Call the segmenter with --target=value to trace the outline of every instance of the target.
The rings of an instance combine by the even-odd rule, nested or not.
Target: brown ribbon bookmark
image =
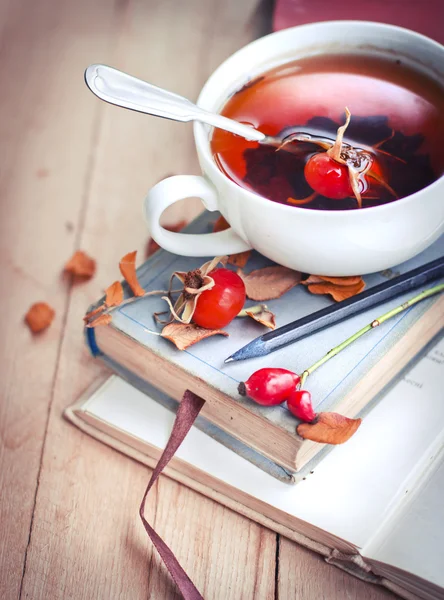
[[[144,527],[185,600],[204,600],[202,596],[179,563],[172,551],[155,531],[147,521],[144,515],[144,511],[147,497],[150,490],[163,470],[174,455],[189,431],[206,401],[187,389],[179,405],[172,431],[166,446],[153,472],[144,494],[139,511]]]

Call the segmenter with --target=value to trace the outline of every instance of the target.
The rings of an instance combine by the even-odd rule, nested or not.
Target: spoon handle
[[[186,122],[196,120],[236,134],[249,140],[260,141],[264,140],[266,136],[262,133],[249,126],[216,114],[205,111],[185,98],[179,95],[150,84],[106,65],[95,64],[88,67],[85,72],[85,82],[92,92],[101,99],[112,104],[140,112],[178,121]]]

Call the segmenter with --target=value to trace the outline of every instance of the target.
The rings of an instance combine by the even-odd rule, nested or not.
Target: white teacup
[[[145,212],[152,237],[164,249],[177,254],[189,256],[212,256],[237,253],[252,248],[281,265],[312,274],[344,276],[374,272],[396,265],[418,254],[436,240],[444,231],[444,177],[414,194],[388,204],[360,210],[336,211],[313,210],[276,203],[239,186],[220,171],[213,159],[210,147],[210,133],[207,127],[197,122],[194,126],[195,141],[203,176],[173,176],[162,181],[152,188],[145,201]],[[367,22],[338,21],[303,25],[266,36],[241,49],[224,62],[210,77],[199,96],[198,104],[209,111],[218,112],[232,92],[238,89],[252,77],[286,61],[323,53],[370,53],[397,58],[426,73],[444,86],[444,46],[409,30],[383,24]],[[200,197],[208,211],[219,210],[232,227],[228,230],[217,233],[194,235],[169,232],[160,226],[159,219],[166,208],[177,201],[189,197]]]

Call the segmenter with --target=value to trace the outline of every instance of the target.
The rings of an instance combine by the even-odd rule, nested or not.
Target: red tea
[[[222,130],[215,130],[211,143],[213,155],[220,169],[239,185],[275,202],[315,209],[343,210],[357,208],[360,203],[351,189],[335,199],[324,187],[311,186],[307,163],[316,155],[332,146],[339,127],[345,123],[345,106],[351,111],[351,119],[344,136],[344,147],[353,152],[362,152],[371,158],[372,168],[367,168],[367,176],[361,178],[359,189],[363,208],[387,203],[409,195],[429,185],[444,173],[444,91],[435,81],[399,61],[367,56],[325,55],[305,59],[278,67],[247,84],[227,101],[221,112],[225,116],[251,125],[268,135],[278,136],[287,139],[289,135],[299,139],[279,149],[247,141]]]

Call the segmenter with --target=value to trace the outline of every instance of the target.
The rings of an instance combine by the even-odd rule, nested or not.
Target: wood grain
[[[338,600],[385,600],[393,599],[394,595],[386,589],[353,577],[337,568],[333,569],[331,565],[327,564],[321,556],[298,546],[282,537],[279,544],[278,578],[276,596],[279,600],[309,600],[313,599]]]
[[[199,173],[190,126],[142,116],[99,103],[84,87],[82,73],[90,62],[106,62],[194,99],[210,72],[236,49],[266,31],[271,3],[254,0],[217,1],[91,0],[38,0],[0,0],[0,70],[2,123],[0,189],[1,270],[8,283],[8,293],[1,296],[2,347],[0,351],[2,396],[0,407],[0,517],[3,529],[0,544],[0,597],[43,599],[168,599],[177,597],[173,584],[147,539],[138,517],[138,507],[150,471],[93,440],[62,420],[62,412],[102,371],[87,355],[82,339],[81,318],[89,304],[118,276],[118,259],[129,250],[144,250],[148,235],[141,214],[141,200],[152,184],[170,173]],[[163,477],[151,494],[146,512],[207,599],[315,598],[311,591],[349,585],[370,600],[388,597],[385,592],[366,587],[315,557],[311,571],[320,585],[311,589],[304,571],[294,580],[295,564],[308,564],[307,553],[288,541],[280,543],[279,590],[275,585],[276,534],[171,480]],[[81,248],[98,260],[98,273],[92,281],[77,285],[61,277],[61,269],[74,250]],[[30,303],[40,300],[51,302],[57,311],[56,321],[46,333],[33,338],[21,321]],[[191,218],[201,208],[198,200],[175,206],[165,219]]]
[[[2,396],[0,407],[0,519],[2,532],[0,554],[0,598],[18,598],[29,535],[42,450],[71,283],[61,278],[61,268],[76,246],[76,228],[83,208],[83,195],[89,167],[88,150],[95,125],[97,109],[83,92],[81,69],[91,54],[101,54],[109,41],[108,37],[93,34],[94,25],[82,16],[89,10],[91,17],[98,19],[103,12],[103,25],[99,30],[110,32],[108,13],[103,11],[107,1],[99,1],[92,6],[84,0],[76,3],[42,0],[37,3],[16,0],[2,3],[0,78],[2,91],[0,97],[1,123],[0,228],[2,288],[0,318],[2,341],[0,353]],[[56,320],[49,331],[34,338],[23,324],[23,317],[31,303],[41,300],[51,303],[56,311]]]
[[[79,246],[97,259],[99,267],[95,280],[72,289],[53,396],[21,596],[33,598],[61,598],[174,597],[174,587],[147,540],[137,516],[137,510],[148,474],[146,470],[98,445],[61,421],[61,412],[97,375],[97,369],[85,352],[81,332],[81,317],[87,306],[118,275],[117,262],[126,251],[144,248],[147,237],[145,225],[140,217],[141,200],[148,187],[167,173],[173,163],[179,172],[198,172],[190,127],[145,117],[102,104],[89,95],[91,105],[97,106],[95,138],[88,150],[92,166],[85,195],[86,209],[80,222]],[[251,598],[256,588],[261,597],[273,598],[276,535],[169,480],[162,480],[148,506],[148,515],[173,548],[206,598]],[[114,44],[100,57],[93,56],[88,62],[104,61],[194,98],[210,71],[228,54],[248,40],[231,38],[231,46],[220,56],[213,48],[214,62],[200,63],[203,49],[223,37],[227,25],[222,12],[217,23],[220,33],[215,35],[213,16],[216,1],[202,10],[202,3],[195,1],[182,8],[176,3],[132,2],[117,6],[117,13],[110,22]],[[179,56],[182,63],[173,69],[174,79],[165,65],[174,64]],[[240,9],[231,1],[223,10],[228,12]],[[248,16],[256,4],[250,1],[244,5]],[[188,35],[194,24],[194,36]],[[250,565],[245,579],[247,559]],[[172,28],[165,27],[171,19]]]

